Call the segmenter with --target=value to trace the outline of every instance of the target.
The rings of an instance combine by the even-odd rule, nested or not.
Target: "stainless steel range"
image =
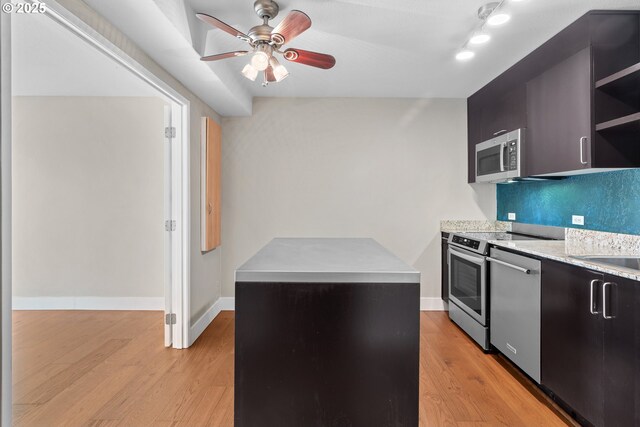
[[[489,241],[496,240],[536,240],[540,238],[515,233],[500,232],[496,233],[459,233],[451,234],[449,238],[448,260],[449,270],[449,317],[466,332],[486,351],[490,349],[489,336],[489,318],[488,265]]]

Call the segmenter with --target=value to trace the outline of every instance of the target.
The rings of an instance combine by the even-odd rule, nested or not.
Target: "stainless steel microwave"
[[[476,145],[476,182],[487,182],[496,183],[522,177],[525,129],[519,129],[508,132]]]

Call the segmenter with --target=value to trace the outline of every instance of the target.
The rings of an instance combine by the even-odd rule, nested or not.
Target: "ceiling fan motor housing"
[[[260,41],[269,42],[271,39],[271,33],[274,28],[266,24],[255,26],[249,30],[248,35],[254,43]]]
[[[276,17],[279,11],[279,6],[275,1],[269,0],[256,0],[254,4],[254,9],[258,16],[262,19],[266,18],[268,19],[272,19]]]

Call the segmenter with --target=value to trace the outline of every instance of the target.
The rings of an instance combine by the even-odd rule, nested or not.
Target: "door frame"
[[[172,210],[176,224],[171,247],[171,306],[176,316],[176,322],[174,326],[172,347],[178,349],[189,347],[190,300],[190,101],[166,82],[138,62],[75,15],[54,0],[46,0],[47,15],[148,83],[170,102],[173,125],[176,129],[176,136],[173,140],[171,168],[172,174]],[[1,358],[0,381],[0,427],[10,427],[12,423],[12,341],[11,220],[11,190],[11,143],[11,14],[0,13],[0,32],[2,36],[0,46],[0,81],[1,85],[0,114],[1,122],[0,131],[0,177],[1,181],[0,208],[0,278],[0,354]],[[25,0],[33,4],[37,1]]]
[[[12,423],[12,320],[11,247],[11,120],[11,106],[12,102],[11,85],[11,14],[0,13],[0,123],[0,179],[1,183],[0,204],[0,250],[1,254],[0,269],[1,276],[0,303],[0,349],[1,363],[0,376],[1,380],[0,393],[0,426],[5,427],[10,427]]]
[[[190,134],[189,120],[190,116],[190,101],[171,86],[134,59],[78,17],[53,0],[47,0],[45,14],[100,51],[120,64],[154,88],[170,102],[172,126],[176,129],[175,138],[172,138],[171,175],[171,183],[172,217],[165,220],[176,220],[176,226],[171,238],[171,295],[165,295],[165,299],[170,298],[166,305],[171,306],[176,318],[172,333],[172,348],[181,349],[189,346],[189,330],[190,252],[190,232],[190,152],[189,148]],[[37,0],[27,0],[32,3],[37,3]]]

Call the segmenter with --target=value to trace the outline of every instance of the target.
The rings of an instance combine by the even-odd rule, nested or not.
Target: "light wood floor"
[[[14,325],[14,426],[136,426],[233,426],[233,378],[234,318],[232,312],[222,312],[189,350],[163,349],[162,313],[152,312],[41,311],[17,311],[13,313]],[[422,312],[421,317],[420,426],[485,427],[492,426],[564,426],[571,422],[499,356],[483,354],[442,312]]]

